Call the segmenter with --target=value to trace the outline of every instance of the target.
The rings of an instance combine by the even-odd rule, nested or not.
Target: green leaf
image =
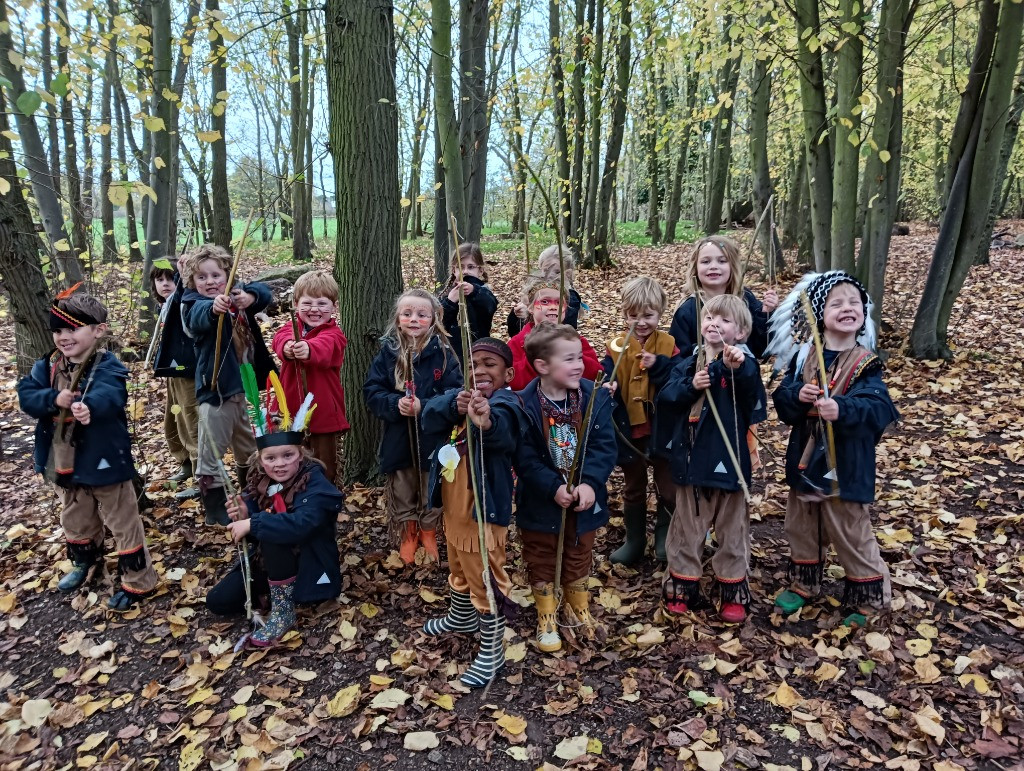
[[[70,79],[67,73],[62,72],[51,82],[51,89],[52,93],[60,97],[66,97],[68,90]]]
[[[34,91],[27,91],[18,96],[16,103],[18,110],[27,117],[31,117],[39,108],[42,102],[41,96]]]
[[[891,153],[886,150],[881,150],[879,153],[880,160],[884,163],[888,163],[891,158]]]

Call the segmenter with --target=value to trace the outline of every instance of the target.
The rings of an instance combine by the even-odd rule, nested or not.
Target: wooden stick
[[[767,204],[762,212],[755,225],[744,261],[743,266],[744,277],[747,272],[749,267],[749,261],[755,247],[757,235],[766,217],[772,206],[774,196],[774,192],[769,198]]]
[[[249,232],[254,210],[251,209],[239,243],[228,279],[224,291],[224,295],[230,295],[236,276],[240,261]],[[218,320],[215,344],[212,381],[210,385],[211,390],[217,391],[217,382],[220,369],[220,354],[223,336],[224,319],[228,312],[220,315]]]
[[[73,376],[68,390],[74,393],[77,389],[86,371],[90,371],[95,368],[95,363],[94,359],[98,352],[100,345],[100,341],[95,341],[92,346]],[[61,408],[58,417],[58,439],[63,442],[67,436],[68,426],[67,420],[70,414],[70,408]]]
[[[302,390],[301,396],[303,400],[308,393],[307,377],[304,365],[296,359],[295,362],[299,373]],[[299,332],[299,328],[294,308],[290,308],[289,310],[294,342],[297,342],[301,340]]]
[[[811,330],[812,337],[819,369],[820,385],[825,399],[831,398],[826,367],[824,361],[824,350],[817,323],[809,297],[805,290],[801,295],[801,304]],[[839,486],[837,470],[837,460],[833,426],[831,421],[824,421],[826,435],[828,459],[832,474],[832,495],[839,495]]]

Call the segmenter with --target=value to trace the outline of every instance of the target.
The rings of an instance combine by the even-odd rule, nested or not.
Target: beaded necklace
[[[576,418],[579,412],[580,398],[580,390],[568,392],[560,405],[548,397],[538,388],[543,417],[547,425],[547,441],[549,452],[557,468],[565,474],[571,467],[578,441]]]

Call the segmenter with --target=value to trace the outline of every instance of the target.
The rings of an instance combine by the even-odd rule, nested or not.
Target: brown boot
[[[554,652],[560,650],[562,646],[557,624],[557,606],[553,583],[546,583],[539,587],[535,585],[532,590],[538,615],[538,622],[536,638],[539,649],[544,652]]]
[[[597,634],[597,623],[590,611],[590,592],[587,586],[587,579],[583,578],[562,586],[567,604],[572,611],[581,627],[579,631],[581,636],[588,640],[594,640]]]
[[[418,522],[411,520],[402,524],[402,538],[399,551],[402,561],[407,565],[414,563],[417,549],[419,545],[419,533]]]

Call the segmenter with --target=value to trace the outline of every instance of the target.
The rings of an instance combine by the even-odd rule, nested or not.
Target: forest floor
[[[742,626],[729,626],[704,613],[668,620],[659,608],[660,568],[649,554],[640,571],[611,567],[606,556],[622,541],[618,472],[612,477],[612,524],[598,536],[594,577],[596,613],[608,630],[606,643],[544,656],[531,645],[532,607],[509,625],[508,667],[487,693],[461,688],[456,677],[474,653],[473,638],[425,639],[419,626],[445,609],[446,566],[403,567],[388,543],[379,489],[351,488],[339,524],[344,586],[339,600],[305,612],[282,650],[232,652],[245,620],[221,621],[205,611],[203,596],[228,566],[232,553],[222,532],[204,525],[196,503],[177,505],[164,479],[174,468],[161,439],[163,387],[132,364],[137,461],[147,471],[154,510],[147,515],[148,537],[161,580],[159,596],[124,616],[106,612],[115,559],[108,555],[104,576],[73,597],[58,594],[55,582],[68,569],[54,494],[30,473],[31,422],[18,412],[13,365],[0,370],[3,451],[0,466],[0,768],[308,769],[557,768],[693,769],[752,768],[1024,769],[1024,505],[1024,403],[1019,392],[1024,358],[1024,249],[994,249],[990,265],[973,268],[950,325],[956,357],[950,362],[914,362],[902,354],[936,233],[922,225],[893,241],[882,347],[890,353],[885,377],[903,418],[878,446],[877,533],[894,581],[893,613],[860,630],[843,627],[835,607],[839,581],[828,583],[832,598],[788,620],[772,614],[772,599],[785,581],[787,549],[782,529],[786,491],[780,464],[787,432],[773,418],[761,430],[766,464],[754,487],[751,617]],[[674,304],[681,298],[685,246],[620,249],[614,270],[579,273],[578,286],[591,311],[580,327],[599,349],[618,330],[617,293],[625,277],[644,272],[662,279]],[[515,297],[523,263],[510,242],[508,252],[492,251],[492,283],[503,302]],[[120,318],[130,318],[131,290],[114,274],[102,288]],[[406,254],[406,279],[426,283],[432,268],[424,249]],[[528,590],[514,537],[509,539],[516,594],[525,604]],[[0,334],[2,361],[14,359],[9,315]],[[256,247],[247,269],[274,256]]]

